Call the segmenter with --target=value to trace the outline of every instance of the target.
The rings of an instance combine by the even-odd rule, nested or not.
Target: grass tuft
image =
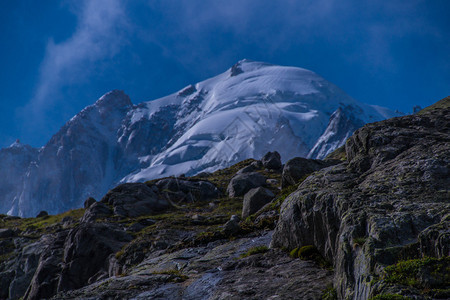
[[[249,256],[261,253],[265,253],[270,250],[269,249],[267,246],[259,246],[251,248],[247,251],[247,252],[240,255],[240,258],[244,258]]]

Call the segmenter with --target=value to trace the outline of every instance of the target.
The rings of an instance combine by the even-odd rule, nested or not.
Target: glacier
[[[225,72],[202,82],[190,85],[175,93],[162,98],[134,105],[124,92],[115,90],[104,95],[92,105],[88,106],[70,120],[40,149],[16,143],[0,151],[1,174],[6,178],[0,185],[0,213],[22,216],[33,216],[42,210],[57,213],[70,209],[81,207],[87,197],[101,198],[110,188],[122,182],[141,182],[160,177],[185,175],[190,176],[202,172],[211,172],[248,158],[260,158],[268,151],[278,151],[284,161],[294,157],[322,158],[345,143],[346,139],[358,128],[365,124],[396,116],[394,112],[388,109],[356,101],[339,88],[313,72],[302,68],[281,66],[247,60],[241,60]]]

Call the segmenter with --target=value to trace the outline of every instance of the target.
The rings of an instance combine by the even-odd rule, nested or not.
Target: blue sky
[[[155,99],[222,72],[239,60],[245,58],[277,64],[297,66],[312,70],[340,87],[357,100],[410,112],[413,105],[427,106],[450,94],[450,1],[442,0],[420,1],[416,0],[368,1],[330,0],[176,0],[120,1],[116,0],[68,1],[44,0],[0,1],[0,31],[2,43],[0,50],[0,147],[7,146],[17,139],[34,146],[42,146],[70,118],[109,90],[122,89],[129,95],[134,103]]]

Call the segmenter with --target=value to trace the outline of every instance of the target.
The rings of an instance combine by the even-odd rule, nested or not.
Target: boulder
[[[261,161],[259,160],[257,160],[253,162],[251,164],[249,164],[257,169],[262,169],[263,167],[263,165]]]
[[[45,246],[44,249],[39,258],[39,262],[26,292],[23,298],[33,300],[50,298],[52,296],[56,293],[61,271],[61,266],[64,250],[64,244],[68,231],[63,231],[53,235],[42,236],[42,239]]]
[[[9,228],[1,228],[0,231],[0,238],[10,238],[16,236],[16,235],[15,231]],[[0,254],[2,254],[1,252],[0,250]]]
[[[94,204],[90,205],[88,209],[86,209],[86,210],[82,218],[81,217],[81,222],[95,222],[97,219],[102,218],[108,217],[112,215],[112,211],[111,210],[106,204],[99,202],[95,202]]]
[[[242,196],[246,193],[251,189],[265,185],[267,178],[261,174],[257,172],[252,172],[250,173],[236,174],[231,180],[227,188],[227,194],[231,197],[235,197]]]
[[[255,165],[251,164],[247,166],[242,168],[235,173],[238,174],[249,173],[254,172],[259,169]]]
[[[157,181],[155,185],[159,190],[160,193],[170,201],[178,203],[188,202],[205,201],[209,201],[218,198],[220,193],[215,185],[207,181],[193,181],[176,178],[168,178]]]
[[[143,219],[141,220],[127,228],[127,231],[136,232],[138,232],[143,229],[156,223],[156,221],[151,219]]]
[[[79,288],[87,284],[91,278],[98,278],[103,274],[108,274],[108,268],[107,264],[109,256],[119,251],[124,245],[132,240],[132,237],[120,228],[111,224],[85,223],[70,231],[64,243],[64,250],[60,275],[57,288],[58,292]]]
[[[272,152],[269,152],[265,154],[261,160],[262,164],[265,168],[274,170],[278,170],[282,168],[281,158],[280,154],[276,151]]]
[[[257,187],[259,188],[254,188],[249,191],[244,195],[242,215],[242,219],[244,219],[251,215],[255,213],[261,208],[272,200],[275,196],[271,191],[267,189],[262,187]]]
[[[0,269],[3,269],[5,262],[7,266],[6,272],[0,272],[0,299],[18,299],[23,297],[29,286],[38,265],[40,256],[44,249],[48,246],[49,240],[48,235],[44,235],[39,241],[31,242],[27,240],[19,238],[14,240],[14,244],[16,245],[16,249],[12,250],[18,255],[13,256],[12,260],[0,262]]]
[[[86,209],[88,208],[93,204],[97,202],[93,197],[90,197],[86,199],[84,203],[84,208]]]
[[[50,298],[59,292],[70,290],[82,287],[88,284],[93,278],[98,279],[108,274],[108,267],[109,257],[121,249],[124,245],[132,240],[132,237],[114,224],[82,223],[74,229],[59,232],[55,234],[43,236],[40,241],[42,252],[40,255],[39,262],[32,270],[31,276],[26,284],[28,287],[25,294],[18,294],[26,299],[39,299]]]
[[[100,203],[106,203],[112,206],[115,215],[126,217],[135,217],[153,214],[161,212],[169,208],[169,204],[166,200],[161,198],[147,185],[143,183],[124,183],[109,191],[102,199]]]
[[[312,173],[321,169],[329,166],[335,163],[333,162],[329,162],[318,160],[312,159],[308,159],[297,157],[286,162],[283,168],[282,175],[282,188],[298,183],[299,180]]]
[[[46,211],[40,211],[38,215],[37,214],[36,218],[39,218],[48,216],[48,212]]]
[[[224,233],[227,234],[232,235],[238,233],[240,230],[241,229],[239,224],[240,220],[239,216],[235,215],[232,215],[229,221],[228,221],[224,224],[223,229]]]

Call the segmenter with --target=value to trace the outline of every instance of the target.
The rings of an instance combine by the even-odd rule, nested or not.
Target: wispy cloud
[[[420,8],[424,1],[420,0],[403,1],[395,0],[388,3],[372,0],[361,2],[350,0],[291,0],[269,1],[230,0],[226,3],[219,1],[180,0],[178,1],[149,1],[148,6],[167,18],[162,19],[164,30],[156,31],[150,29],[146,32],[169,56],[178,58],[179,62],[191,68],[200,61],[209,59],[207,65],[212,68],[222,60],[229,60],[246,44],[256,52],[264,52],[264,56],[276,56],[293,46],[299,49],[320,43],[330,46],[328,50],[337,49],[336,53],[328,53],[338,56],[342,59],[357,60],[371,68],[395,69],[395,60],[392,54],[391,44],[406,36],[419,33],[432,34],[433,29],[421,15]],[[224,35],[235,44],[225,44],[213,47],[215,41],[220,40]],[[346,48],[350,43],[352,50]]]
[[[52,110],[54,106],[64,103],[62,90],[69,86],[86,82],[95,72],[99,61],[110,59],[114,57],[127,42],[126,33],[129,26],[120,0],[101,0],[91,1],[87,0],[79,3],[74,9],[78,21],[75,31],[71,37],[63,42],[57,43],[50,39],[47,44],[45,56],[41,65],[39,79],[33,97],[21,113],[25,115],[30,115],[35,126],[45,126],[46,113]]]

